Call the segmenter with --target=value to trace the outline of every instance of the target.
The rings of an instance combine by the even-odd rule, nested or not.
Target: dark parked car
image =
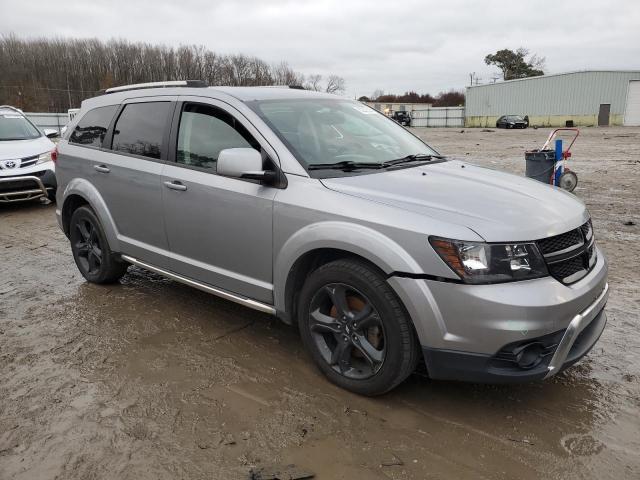
[[[395,121],[404,126],[410,126],[411,121],[411,117],[409,112],[403,111],[397,111],[393,113],[392,117]]]
[[[509,129],[514,128],[519,128],[523,129],[528,127],[528,121],[521,116],[515,115],[506,115],[499,118],[496,123],[496,128],[505,128]]]

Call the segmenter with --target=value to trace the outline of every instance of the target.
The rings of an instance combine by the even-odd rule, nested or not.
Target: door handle
[[[103,173],[109,173],[110,171],[110,170],[107,166],[103,165],[95,165],[94,168],[97,171]]]
[[[187,186],[178,181],[173,180],[175,181],[168,181],[164,182],[164,185],[170,189],[175,190],[181,191],[185,191],[187,190]]]

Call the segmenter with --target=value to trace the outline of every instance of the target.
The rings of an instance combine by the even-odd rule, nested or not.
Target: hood
[[[54,143],[45,136],[38,137],[40,138],[25,140],[18,140],[0,141],[0,160],[19,159],[44,153],[51,150],[55,147]]]
[[[329,189],[424,215],[442,221],[470,228],[489,242],[518,241],[535,240],[555,235],[577,227],[586,221],[589,215],[584,204],[576,197],[569,193],[534,180],[457,161],[449,161],[429,165],[371,174],[327,179],[322,179],[322,183]]]

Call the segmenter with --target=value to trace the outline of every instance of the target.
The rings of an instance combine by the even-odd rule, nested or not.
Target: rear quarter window
[[[99,107],[87,112],[80,120],[73,130],[69,138],[69,142],[71,143],[94,147],[101,147],[109,126],[118,107],[116,104],[111,106]]]

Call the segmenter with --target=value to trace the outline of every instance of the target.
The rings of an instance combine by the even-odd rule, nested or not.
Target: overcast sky
[[[433,94],[453,88],[461,89],[469,83],[469,72],[476,72],[485,83],[497,71],[483,63],[484,56],[499,49],[523,47],[545,58],[547,73],[587,69],[640,69],[640,0],[522,1],[498,2],[449,0],[438,2],[417,1],[339,0],[316,1],[256,0],[217,1],[213,0],[183,0],[168,2],[151,0],[102,1],[76,0],[53,1],[48,0],[0,0],[0,34],[14,33],[21,37],[40,36],[118,38],[177,46],[181,44],[201,44],[217,52],[255,55],[269,62],[287,61],[294,69],[303,73],[338,74],[345,78],[348,96],[370,95],[377,88],[397,94],[409,90]]]

